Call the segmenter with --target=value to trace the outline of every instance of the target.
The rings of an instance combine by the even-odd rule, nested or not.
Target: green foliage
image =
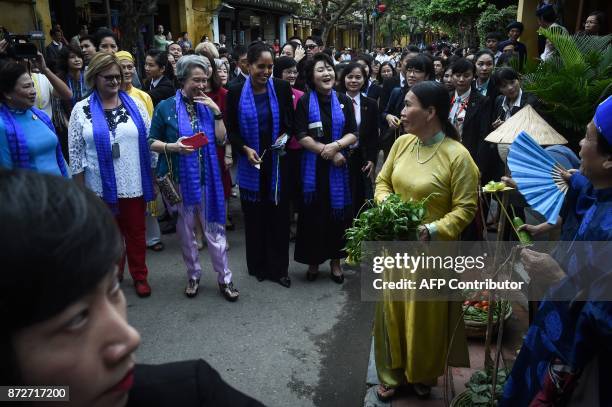
[[[392,1],[386,2],[387,8],[383,16],[378,18],[377,22],[379,31],[384,37],[390,37],[393,41],[398,40],[407,35],[410,34],[409,16],[411,15],[409,11],[409,3],[402,1]],[[407,17],[402,21],[402,15]]]
[[[510,6],[499,10],[495,5],[489,4],[485,10],[480,15],[476,24],[481,46],[484,47],[486,34],[490,32],[499,32],[503,34],[505,32],[505,28],[508,24],[516,19],[517,11],[517,6]]]
[[[539,30],[554,46],[556,51],[552,58],[537,65],[528,65],[525,70],[523,85],[525,90],[534,94],[543,102],[543,111],[545,115],[577,137],[581,137],[584,132],[586,126],[592,118],[596,107],[599,102],[612,93],[612,35],[602,37],[577,35],[571,36],[553,28]],[[569,140],[575,146],[578,140]]]
[[[426,214],[426,203],[428,198],[418,201],[413,200],[403,201],[400,195],[391,194],[386,200],[362,212],[353,222],[353,226],[346,231],[347,244],[345,249],[348,255],[347,262],[357,263],[362,259],[361,243],[368,241],[408,241],[417,239],[416,229],[422,224]]]
[[[503,393],[503,388],[508,376],[508,371],[505,369],[498,369],[497,374],[495,392],[493,392],[492,380],[493,378],[493,368],[489,371],[478,370],[474,373],[466,385],[467,391],[471,398],[470,406],[481,407],[486,407],[490,406],[493,399],[493,393],[495,393],[494,404],[500,399]]]

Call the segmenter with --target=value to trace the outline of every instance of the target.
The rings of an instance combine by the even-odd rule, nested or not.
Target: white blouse
[[[131,198],[143,196],[141,176],[138,130],[123,104],[121,106],[115,109],[105,111],[109,125],[109,134],[110,144],[119,143],[119,157],[113,159],[118,198]],[[68,131],[69,161],[70,168],[73,174],[78,174],[84,172],[85,185],[99,196],[103,196],[103,190],[96,147],[93,135],[92,120],[88,97],[75,105],[71,114]],[[150,119],[144,105],[140,102],[133,99],[144,122],[148,138]],[[112,128],[116,129],[113,135]]]

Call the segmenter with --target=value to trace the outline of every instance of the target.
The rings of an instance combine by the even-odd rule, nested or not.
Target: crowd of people
[[[243,215],[248,275],[289,288],[290,241],[295,241],[293,260],[306,266],[306,281],[318,279],[320,266],[328,261],[330,279],[339,285],[344,282],[343,264],[346,230],[369,201],[381,202],[391,194],[399,194],[404,200],[429,198],[426,223],[417,229],[420,240],[481,240],[487,228],[480,219],[494,218],[494,209],[479,197],[480,186],[505,175],[505,166],[495,146],[483,139],[527,104],[539,110],[538,98],[522,90],[520,73],[512,67],[525,62],[527,49],[519,40],[524,25],[516,21],[507,26],[507,39],[494,32],[485,37],[486,49],[456,48],[444,42],[426,47],[411,45],[401,50],[378,48],[370,53],[327,49],[320,37],[292,38],[284,45],[256,41],[229,49],[206,39],[194,46],[185,32],[174,43],[160,25],[139,73],[136,57],[121,48],[113,31],[102,29],[90,36],[86,26],[67,43],[59,26],[51,30],[52,43],[34,59],[21,59],[0,41],[0,168],[21,169],[68,178],[73,181],[37,180],[18,172],[0,176],[0,190],[22,190],[22,195],[35,193],[13,183],[16,176],[45,190],[72,182],[92,192],[84,194],[71,186],[65,189],[84,198],[69,198],[65,202],[50,189],[42,199],[56,199],[83,215],[79,222],[97,222],[93,216],[114,216],[119,235],[98,221],[97,228],[108,236],[108,253],[95,250],[105,260],[91,267],[98,271],[66,299],[48,298],[57,313],[90,290],[115,292],[110,263],[117,262],[117,279],[121,282],[126,261],[138,297],[150,296],[146,250],[163,251],[162,233],[176,230],[187,274],[184,294],[191,298],[197,296],[202,272],[198,252],[207,246],[222,297],[235,302],[240,296],[229,267],[227,234],[234,229],[228,200],[238,194]],[[451,366],[468,365],[467,343],[460,329],[451,345],[450,337],[462,310],[455,302],[418,302],[407,296],[404,302],[378,302],[374,326],[375,359],[380,382],[376,393],[382,401],[393,397],[398,387],[410,382],[419,396],[426,397],[445,368],[446,355]],[[580,208],[567,209],[580,240],[592,235],[610,241],[610,211],[597,215],[606,221],[595,223],[586,206],[600,210],[610,203],[612,156],[611,99],[601,105],[581,144],[583,174],[564,174],[579,195]],[[546,385],[513,372],[515,379],[507,389],[506,400],[531,399]],[[601,35],[604,29],[604,16],[597,11],[587,16],[584,35]],[[553,8],[544,7],[536,13],[542,27],[558,26]],[[125,330],[130,356],[138,341],[128,326]],[[25,326],[55,315],[32,313]],[[540,58],[545,59],[556,51],[546,42]],[[533,364],[526,351],[517,369]],[[110,211],[108,215],[94,202],[94,194]],[[92,211],[81,208],[85,198]],[[530,374],[546,375],[539,367]]]

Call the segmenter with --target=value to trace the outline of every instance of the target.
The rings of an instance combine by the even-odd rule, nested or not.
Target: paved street
[[[242,292],[238,303],[228,303],[219,293],[206,248],[200,253],[204,272],[197,298],[188,299],[183,293],[187,278],[176,235],[163,235],[166,250],[160,253],[146,252],[153,295],[145,300],[135,296],[128,273],[123,284],[128,301],[128,314],[130,321],[142,334],[142,343],[136,355],[140,363],[160,363],[188,359],[203,358],[215,367],[226,381],[269,406],[362,406],[366,390],[365,381],[370,343],[374,304],[360,302],[358,274],[345,269],[346,280],[342,287],[329,280],[329,266],[325,264],[317,281],[310,283],[305,280],[305,266],[291,261],[289,273],[293,283],[290,289],[268,281],[260,282],[247,274],[244,245],[244,233],[238,198],[231,200],[232,213],[238,229],[227,233],[230,244],[229,259],[236,287]]]

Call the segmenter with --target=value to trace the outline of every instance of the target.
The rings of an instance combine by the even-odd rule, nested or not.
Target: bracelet
[[[225,155],[225,158],[228,158],[233,159],[233,156],[229,155]]]
[[[336,142],[340,150],[344,149],[343,148],[340,142],[339,141],[335,141],[335,144]]]
[[[221,113],[214,115],[214,120],[222,120],[223,118],[223,113],[219,112]]]

